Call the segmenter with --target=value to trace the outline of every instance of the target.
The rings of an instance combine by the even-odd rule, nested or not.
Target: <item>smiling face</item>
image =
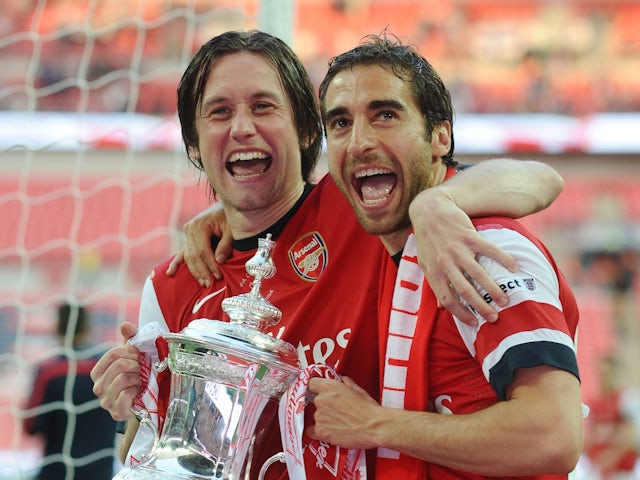
[[[401,250],[410,230],[409,205],[418,193],[443,181],[446,169],[440,158],[449,151],[450,126],[448,122],[436,125],[431,136],[426,130],[426,124],[408,82],[398,77],[390,70],[379,65],[356,65],[338,72],[328,86],[324,100],[328,163],[330,173],[349,201],[366,232],[379,235],[391,254]]]
[[[300,143],[296,131],[291,107],[274,66],[261,55],[248,52],[238,52],[225,55],[216,60],[210,71],[203,94],[201,108],[196,118],[196,126],[198,134],[198,148],[189,147],[190,156],[199,156],[210,183],[224,205],[227,216],[233,229],[234,219],[241,217],[245,219],[244,225],[252,224],[267,227],[272,224],[294,204],[302,193],[303,185],[301,170]]]

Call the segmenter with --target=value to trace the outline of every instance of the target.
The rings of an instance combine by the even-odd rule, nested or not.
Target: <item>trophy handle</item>
[[[140,426],[148,428],[152,431],[153,435],[153,445],[151,449],[145,456],[149,455],[150,453],[155,451],[158,445],[159,441],[159,434],[158,429],[151,419],[149,414],[147,410],[143,409],[139,411],[135,410],[133,407],[129,407],[131,412],[140,423]]]
[[[284,452],[280,452],[275,454],[265,461],[261,468],[258,476],[258,480],[263,480],[267,470],[271,465],[277,461],[284,463],[286,462],[285,456]]]

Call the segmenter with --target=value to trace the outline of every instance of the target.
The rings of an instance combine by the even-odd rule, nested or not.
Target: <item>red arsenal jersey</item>
[[[367,234],[358,223],[349,205],[327,174],[278,225],[253,238],[235,242],[232,257],[221,267],[223,279],[215,282],[208,288],[201,287],[183,263],[174,277],[165,275],[170,259],[155,268],[145,285],[140,312],[139,327],[150,322],[164,323],[170,332],[179,332],[193,320],[203,318],[229,321],[220,303],[225,298],[249,292],[253,278],[245,271],[245,263],[256,253],[257,239],[271,233],[276,243],[272,253],[272,260],[277,269],[274,277],[262,280],[261,295],[282,311],[282,321],[266,332],[292,344],[297,350],[301,368],[317,362],[335,367],[340,374],[353,378],[374,397],[378,398],[377,293],[380,264],[386,253],[377,237]],[[159,377],[158,413],[161,421],[165,414],[169,397],[169,373],[163,372]],[[282,449],[278,429],[270,440],[270,455]],[[274,464],[268,471],[269,477],[278,467]]]
[[[513,274],[491,259],[479,256],[478,261],[509,297],[509,305],[499,309],[499,320],[492,324],[479,319],[479,326],[471,327],[455,319],[446,310],[437,308],[435,297],[418,265],[412,235],[407,244],[399,269],[389,260],[386,267],[386,279],[382,288],[380,328],[381,348],[381,397],[383,406],[451,414],[471,413],[505,399],[504,389],[513,381],[515,369],[541,365],[549,365],[578,375],[575,347],[575,337],[578,320],[577,304],[567,282],[544,245],[514,220],[502,218],[482,218],[473,223],[484,238],[513,255],[520,268]],[[396,479],[401,473],[404,479],[479,479],[488,478],[430,464],[386,449],[379,449],[377,471],[381,479]],[[568,478],[562,474],[523,478],[550,479]],[[488,304],[493,301],[485,292],[481,292]]]

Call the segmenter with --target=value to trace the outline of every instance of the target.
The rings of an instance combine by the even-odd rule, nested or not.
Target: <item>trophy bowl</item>
[[[154,446],[138,465],[123,470],[117,474],[114,480],[186,480],[260,478],[266,464],[281,458],[267,460],[258,476],[250,468],[253,443],[260,438],[276,413],[275,404],[300,372],[296,350],[292,345],[260,330],[280,321],[281,312],[264,299],[259,292],[262,279],[271,277],[275,271],[270,254],[274,244],[268,234],[266,239],[260,239],[258,251],[246,265],[246,270],[255,277],[251,292],[224,300],[222,306],[230,318],[230,322],[207,319],[195,319],[179,333],[168,333],[163,336],[169,347],[168,355],[160,369],[169,367],[171,374],[170,399],[161,435],[143,413],[136,412],[143,426],[150,427],[154,435]]]

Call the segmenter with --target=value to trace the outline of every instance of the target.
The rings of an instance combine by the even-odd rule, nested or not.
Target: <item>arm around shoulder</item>
[[[498,215],[517,218],[545,209],[557,198],[564,186],[564,181],[557,171],[545,163],[533,160],[493,159],[478,163],[458,173],[434,189],[444,189],[455,204],[471,217]],[[430,189],[422,193],[428,194]]]
[[[515,260],[505,252],[480,237],[472,225],[470,217],[477,217],[499,215],[516,218],[533,213],[547,207],[563,189],[563,180],[554,169],[541,162],[503,159],[485,161],[459,172],[441,184],[423,191],[411,203],[409,213],[416,237],[418,259],[436,296],[441,304],[461,320],[472,325],[477,321],[474,316],[459,300],[464,299],[481,316],[490,322],[497,319],[496,311],[483,300],[468,279],[472,279],[494,298],[499,305],[504,305],[508,300],[500,289],[476,263],[476,254],[484,255],[494,259],[513,272],[517,267]]]

